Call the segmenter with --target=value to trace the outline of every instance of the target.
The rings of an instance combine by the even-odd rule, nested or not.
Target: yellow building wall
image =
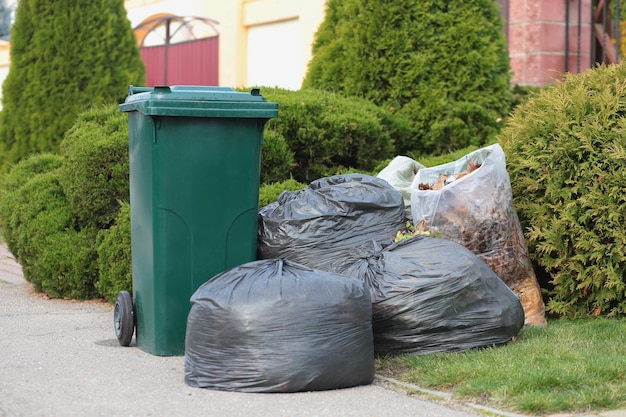
[[[130,0],[126,0],[125,5],[131,25],[135,27],[152,16],[165,13],[181,16],[192,16],[209,18],[219,22],[220,43],[219,48],[219,84],[223,86],[240,87],[249,87],[249,71],[256,71],[257,66],[263,65],[266,73],[274,68],[281,75],[280,71],[288,71],[291,82],[287,85],[276,84],[270,80],[263,81],[263,72],[258,72],[254,78],[257,85],[275,85],[287,88],[296,89],[306,73],[308,63],[311,58],[311,47],[318,27],[324,18],[326,0]],[[297,55],[291,50],[281,51],[280,45],[286,40],[271,36],[274,32],[278,37],[282,32],[262,29],[285,26],[285,22],[292,22],[289,26],[290,34],[295,30]],[[0,41],[0,85],[8,73],[10,64],[10,46],[8,42]],[[265,50],[248,51],[248,44],[257,42],[250,38],[250,32],[261,34],[268,37],[259,47]],[[259,61],[259,57],[269,56],[271,59]],[[254,58],[257,62],[247,62]]]
[[[10,44],[6,41],[0,40],[0,86],[4,80],[9,72],[10,60]],[[2,97],[2,90],[0,87],[0,104]],[[1,103],[0,106],[1,109]]]
[[[219,84],[224,86],[241,87],[249,86],[252,79],[256,85],[275,85],[286,88],[297,89],[306,72],[311,56],[311,48],[317,28],[324,18],[325,0],[205,0],[201,2],[194,0],[127,0],[125,4],[131,24],[135,27],[152,16],[165,13],[181,16],[191,16],[209,18],[219,22]],[[289,85],[280,85],[281,80],[289,80]],[[291,39],[285,39],[281,34],[289,33]],[[291,48],[281,48],[289,40]],[[256,45],[254,50],[247,49],[250,44]],[[263,37],[261,42],[252,36]]]

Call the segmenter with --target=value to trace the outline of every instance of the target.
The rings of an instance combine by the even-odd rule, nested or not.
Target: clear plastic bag
[[[458,242],[482,258],[492,269],[521,299],[526,318],[525,325],[546,325],[545,308],[536,276],[534,272],[517,214],[514,208],[510,180],[506,167],[504,151],[496,144],[475,151],[454,162],[420,170],[414,179],[411,189],[411,209],[414,225],[420,231],[429,231],[438,236]]]
[[[407,218],[411,219],[410,205],[411,203],[411,194],[410,189],[414,178],[419,170],[425,168],[422,164],[408,157],[399,155],[394,158],[386,167],[377,174],[377,177],[385,180],[392,186],[402,194],[404,200],[405,208],[407,212]]]

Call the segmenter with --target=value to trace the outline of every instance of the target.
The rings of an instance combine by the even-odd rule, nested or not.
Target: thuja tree
[[[49,151],[56,152],[65,131],[72,126],[78,113],[93,104],[120,101],[125,97],[129,84],[144,84],[145,71],[131,26],[126,14],[123,0],[94,0],[87,2],[70,2],[62,0],[20,0],[11,34],[11,62],[8,75],[3,85],[3,107],[0,113],[0,162],[4,172],[10,163],[15,162],[32,153]]]
[[[395,0],[382,2],[378,0],[328,0],[326,16],[317,33],[313,48],[313,55],[303,86],[312,87],[364,97],[395,112],[404,113],[412,123],[412,134],[409,140],[396,143],[397,152],[417,151],[426,152],[449,150],[485,143],[496,134],[510,107],[510,67],[499,7],[495,0],[468,0],[460,1],[438,0]]]
[[[507,169],[510,173],[515,203],[528,239],[530,254],[534,261],[549,273],[552,287],[549,291],[548,312],[570,317],[590,314],[597,315],[626,316],[626,227],[624,221],[626,210],[626,70],[626,64],[597,67],[579,75],[569,75],[562,81],[536,95],[516,109],[498,138],[507,156]]]

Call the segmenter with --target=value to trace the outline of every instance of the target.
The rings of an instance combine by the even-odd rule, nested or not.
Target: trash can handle
[[[128,94],[129,96],[132,95],[139,93],[148,92],[152,91],[154,89],[151,87],[139,87],[131,85],[130,85],[128,90]]]

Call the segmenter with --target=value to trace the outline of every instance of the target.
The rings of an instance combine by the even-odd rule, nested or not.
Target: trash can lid
[[[278,117],[278,104],[267,102],[257,87],[248,92],[239,92],[230,87],[208,86],[172,86],[138,87],[130,85],[127,99],[119,107],[122,112],[138,111],[146,115],[204,117],[261,118],[267,119]]]

